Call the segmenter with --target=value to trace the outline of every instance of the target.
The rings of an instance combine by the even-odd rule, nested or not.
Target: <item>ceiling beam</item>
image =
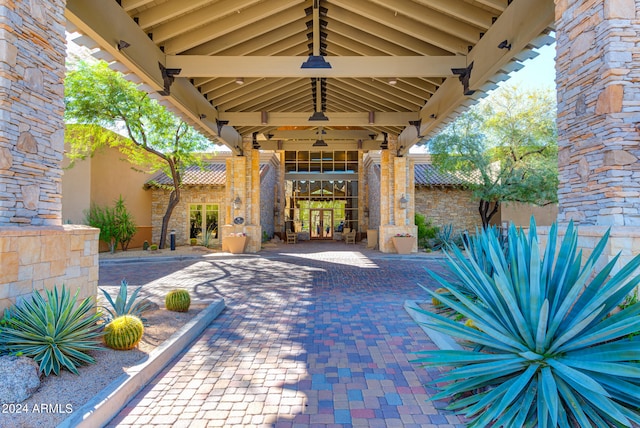
[[[349,112],[345,113],[331,112],[325,113],[329,120],[321,123],[314,121],[309,121],[312,112],[268,112],[268,119],[267,124],[261,124],[261,111],[254,112],[220,112],[220,120],[228,120],[230,126],[319,126],[327,127],[334,126],[345,126],[364,127],[373,126],[369,122],[369,112]],[[415,112],[374,112],[375,126],[398,126],[402,127],[407,126],[410,120],[416,120],[419,114]]]
[[[446,56],[438,57],[410,56],[392,57],[388,56],[368,57],[359,56],[347,57],[330,56],[325,58],[333,67],[326,69],[304,69],[300,68],[306,58],[298,56],[285,57],[281,56],[252,56],[240,57],[217,56],[167,55],[166,60],[167,68],[181,68],[180,76],[189,78],[200,77],[355,77],[416,77],[420,76],[439,77],[453,77],[452,68],[467,68],[467,59],[463,56]]]
[[[555,8],[553,0],[515,0],[511,4],[478,43],[469,54],[469,61],[474,63],[469,83],[469,89],[478,90],[489,81],[491,77],[498,73],[521,52],[526,49],[531,42],[545,32],[555,21]],[[420,134],[428,138],[442,127],[446,120],[463,104],[473,100],[463,94],[463,86],[458,78],[448,78],[439,88],[422,109],[420,115],[422,122]],[[407,127],[399,137],[399,142],[408,149],[419,141],[414,127]],[[502,40],[507,40],[512,46],[511,50],[497,48]]]
[[[153,91],[160,91],[165,88],[159,64],[164,64],[164,54],[147,36],[115,1],[98,1],[68,0],[65,16],[77,29],[97,43],[102,51],[112,57],[137,76]],[[218,135],[215,119],[218,115],[217,111],[194,87],[187,79],[177,77],[171,86],[171,95],[163,98],[177,112],[192,125],[212,139],[233,149],[241,135],[228,132],[226,138]],[[126,41],[130,46],[122,50],[117,49],[117,43],[121,40]],[[201,120],[199,115],[206,115],[208,120]]]

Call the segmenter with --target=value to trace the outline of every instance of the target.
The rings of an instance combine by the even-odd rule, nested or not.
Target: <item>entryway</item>
[[[319,240],[324,239],[329,240],[333,239],[333,218],[334,214],[333,209],[310,209],[310,238]]]

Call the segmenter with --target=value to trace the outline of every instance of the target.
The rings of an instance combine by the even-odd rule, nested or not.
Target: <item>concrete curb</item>
[[[440,350],[460,350],[464,349],[450,336],[436,331],[427,326],[428,317],[418,311],[422,310],[419,306],[420,301],[412,300],[405,300],[404,307],[407,312],[429,337]]]
[[[224,300],[220,299],[215,301],[179,330],[160,346],[151,351],[147,359],[137,365],[130,368],[101,391],[92,399],[57,426],[57,428],[67,428],[84,427],[93,428],[105,425],[119,413],[131,399],[141,390],[181,352],[202,333],[205,329],[222,311],[225,307]]]

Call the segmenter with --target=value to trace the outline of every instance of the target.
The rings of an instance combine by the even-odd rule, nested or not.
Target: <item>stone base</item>
[[[262,230],[261,226],[248,225],[244,226],[240,225],[224,225],[220,227],[220,234],[222,245],[222,251],[228,251],[228,248],[225,248],[225,238],[234,233],[245,233],[247,240],[244,251],[246,253],[256,253],[261,250],[262,238]]]
[[[400,226],[392,225],[381,225],[379,229],[379,248],[382,253],[395,253],[396,251],[392,238],[398,234],[409,234],[413,236],[414,242],[411,252],[417,252],[417,226],[413,225]]]
[[[604,250],[603,254],[597,262],[595,272],[598,272],[620,252],[620,256],[612,272],[612,275],[616,273],[634,257],[640,253],[640,227],[634,226],[611,226],[611,230],[608,242]],[[609,228],[606,226],[577,226],[578,234],[578,249],[583,250],[583,261],[586,261],[588,257],[592,254],[593,250]],[[550,227],[538,227],[538,236],[542,248],[546,247]],[[567,227],[560,227],[558,233],[560,240],[564,235]]]
[[[51,289],[55,286],[67,285],[73,293],[80,288],[79,299],[90,297],[95,299],[97,292],[99,262],[98,255],[98,240],[99,230],[87,226],[66,225],[56,226],[0,227],[0,317],[5,309],[15,303],[18,298],[31,296],[33,290]]]

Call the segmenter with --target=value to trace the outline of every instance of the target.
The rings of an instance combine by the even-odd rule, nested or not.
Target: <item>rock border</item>
[[[217,299],[158,347],[152,350],[147,357],[138,364],[130,368],[107,386],[88,402],[59,424],[56,428],[66,428],[85,427],[92,428],[105,425],[117,415],[135,395],[139,392],[180,353],[201,334],[212,321],[216,319],[225,307],[224,299]]]
[[[430,328],[426,324],[428,318],[418,311],[423,310],[418,304],[423,301],[413,300],[406,300],[404,304],[404,308],[411,317],[429,337],[436,346],[441,350],[462,350],[463,348],[450,336],[436,331]]]

